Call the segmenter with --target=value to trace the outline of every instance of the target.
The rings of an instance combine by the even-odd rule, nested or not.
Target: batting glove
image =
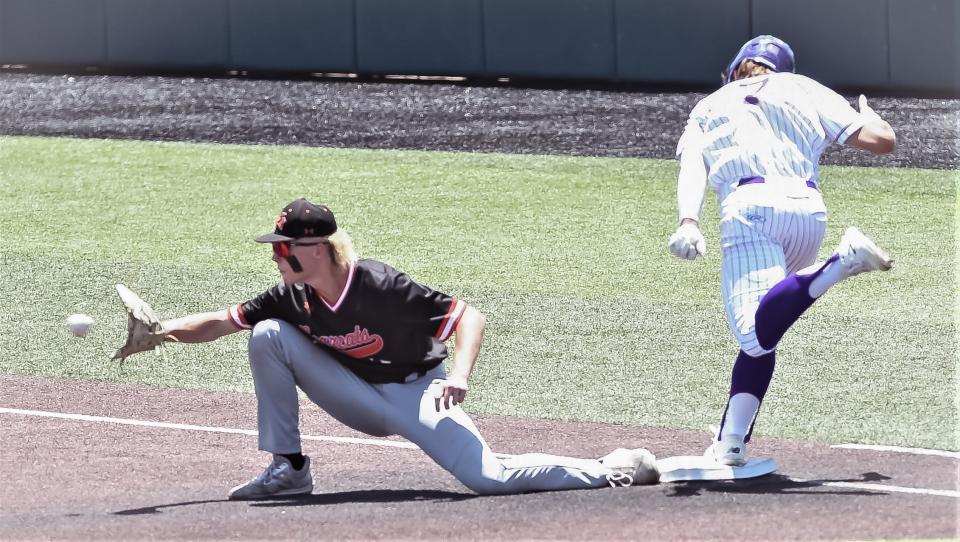
[[[858,99],[858,105],[860,114],[865,117],[865,120],[874,121],[882,121],[881,117],[868,105],[865,95],[861,94]]]
[[[668,244],[671,253],[676,257],[694,261],[698,255],[702,256],[706,256],[706,242],[701,232],[697,226],[691,223],[686,223],[681,225],[671,237]]]

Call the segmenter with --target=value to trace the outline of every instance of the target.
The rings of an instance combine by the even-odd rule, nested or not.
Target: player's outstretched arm
[[[867,104],[867,98],[861,94],[858,100],[859,112],[864,118],[864,126],[848,138],[844,144],[866,150],[879,155],[888,154],[894,151],[896,146],[896,136],[892,127],[885,121]]]
[[[163,326],[167,333],[167,340],[186,343],[198,343],[209,342],[240,330],[230,322],[227,310],[213,312],[199,313],[175,319],[164,321]]]
[[[667,242],[672,255],[680,258],[692,260],[699,256],[706,256],[706,242],[699,228],[699,218],[705,193],[707,171],[701,152],[697,149],[686,148],[680,155],[680,170],[677,188],[677,195],[680,226]]]
[[[470,377],[481,347],[486,323],[485,317],[477,309],[468,305],[460,319],[455,332],[454,364],[446,380],[436,382],[441,391],[436,397],[436,408],[439,413],[441,406],[448,409],[452,406],[463,402],[469,388],[468,383]]]

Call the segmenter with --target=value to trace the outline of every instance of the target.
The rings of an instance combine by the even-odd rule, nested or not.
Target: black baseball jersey
[[[466,307],[464,302],[414,282],[409,276],[381,262],[373,260],[360,260],[351,265],[346,285],[339,299],[331,306],[309,286],[299,283],[292,285],[278,284],[252,300],[234,306],[228,311],[231,322],[239,328],[250,329],[258,322],[269,319],[279,319],[294,325],[361,378],[372,383],[400,382],[411,373],[429,370],[444,360],[448,353],[444,341],[453,333]]]

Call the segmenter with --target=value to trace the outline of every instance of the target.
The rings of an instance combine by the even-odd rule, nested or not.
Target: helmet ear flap
[[[726,68],[725,70],[721,72],[721,87],[731,82],[734,73],[736,69],[739,65],[742,60],[737,56]]]

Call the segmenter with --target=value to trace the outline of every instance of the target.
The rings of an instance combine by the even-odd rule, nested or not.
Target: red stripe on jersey
[[[464,306],[462,310],[457,315],[455,319],[450,326],[450,334],[448,334],[448,337],[455,332],[463,315],[466,311],[466,306]]]
[[[446,322],[440,333],[439,340],[444,341],[448,339],[453,334],[457,327],[461,318],[467,307],[466,303],[457,299],[451,314],[449,312],[445,322]]]
[[[435,334],[436,339],[443,340],[442,336],[447,323],[451,316],[454,312],[457,306],[458,302],[457,298],[451,298],[451,302],[450,307],[448,310]]]

